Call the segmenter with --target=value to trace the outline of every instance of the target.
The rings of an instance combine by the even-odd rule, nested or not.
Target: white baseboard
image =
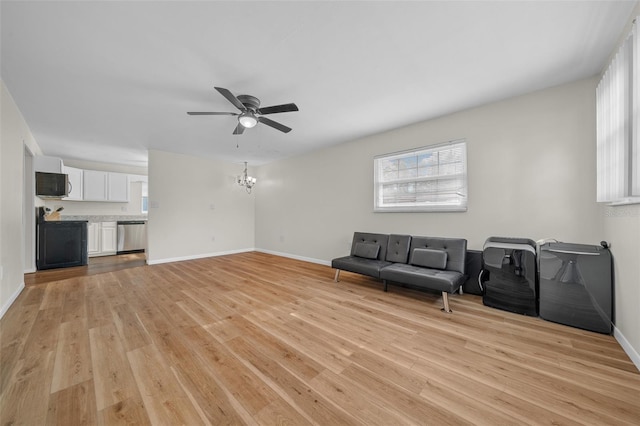
[[[328,266],[332,265],[330,261],[300,256],[292,254],[281,252],[271,250],[261,249],[255,249],[255,251],[274,255],[289,258],[308,262]]]
[[[247,248],[245,249],[241,249],[210,253],[177,257],[152,260],[147,259],[147,264],[152,265],[166,263],[182,261],[199,259],[234,254],[249,252],[256,250],[253,248]]]
[[[15,292],[11,295],[7,301],[0,309],[0,319],[2,318],[11,306],[15,301],[25,287],[25,285],[23,281],[18,287]]]
[[[625,352],[638,369],[640,371],[640,355],[637,351],[626,338],[619,329],[614,326],[614,336]]]

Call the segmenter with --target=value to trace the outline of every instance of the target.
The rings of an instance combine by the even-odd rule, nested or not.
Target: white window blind
[[[466,141],[460,140],[406,151],[374,157],[374,211],[379,212],[396,211],[400,212],[415,211],[429,212],[434,211],[466,211],[467,205]]]
[[[597,202],[640,202],[640,181],[640,156],[638,130],[638,118],[640,98],[640,46],[637,23],[634,23],[632,32],[619,49],[603,76],[596,90],[597,118]]]

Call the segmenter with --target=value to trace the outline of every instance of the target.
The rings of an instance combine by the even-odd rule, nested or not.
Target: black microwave
[[[36,196],[43,198],[60,198],[67,197],[69,189],[68,175],[64,174],[54,173],[36,172]]]

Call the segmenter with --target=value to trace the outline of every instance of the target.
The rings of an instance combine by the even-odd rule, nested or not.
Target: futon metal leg
[[[449,306],[448,295],[448,293],[443,291],[442,293],[443,301],[444,306],[442,310],[447,313],[451,313],[452,312]]]
[[[334,280],[335,282],[339,282],[340,269],[337,269],[335,275]]]
[[[388,289],[388,285],[386,280],[383,280],[384,290],[384,292],[387,292]]]

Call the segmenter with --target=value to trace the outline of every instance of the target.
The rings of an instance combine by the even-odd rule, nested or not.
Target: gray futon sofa
[[[332,260],[332,267],[336,269],[335,279],[338,283],[341,270],[362,274],[383,280],[385,292],[389,282],[404,284],[419,288],[442,292],[444,308],[444,312],[451,312],[447,294],[457,292],[466,279],[465,272],[467,239],[416,236],[354,232],[350,255]]]

